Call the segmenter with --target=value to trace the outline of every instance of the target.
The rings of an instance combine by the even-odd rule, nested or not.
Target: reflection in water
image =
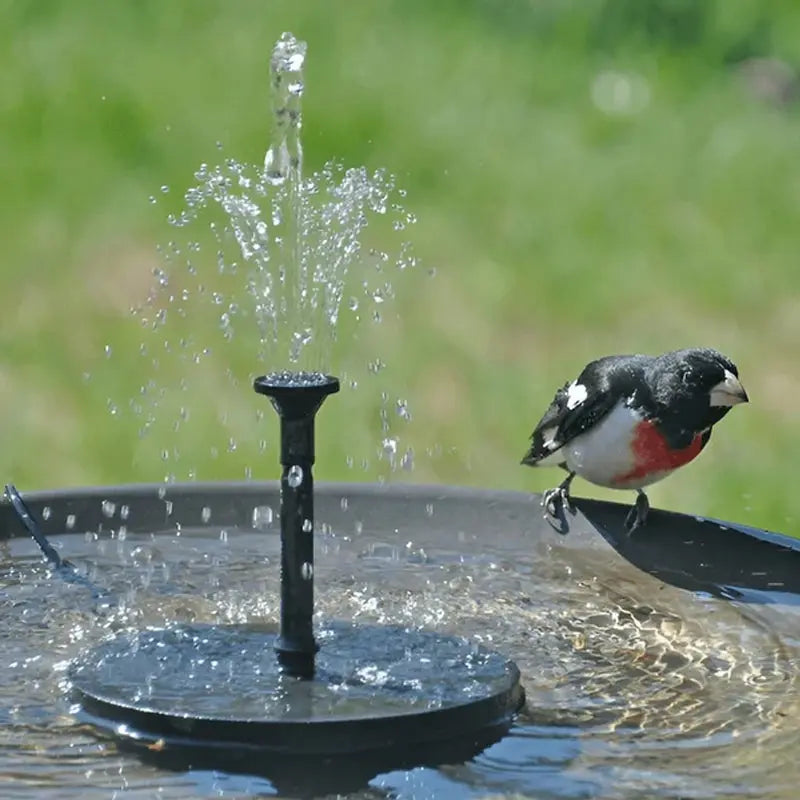
[[[318,503],[318,617],[430,627],[445,633],[464,634],[516,660],[529,701],[512,734],[469,763],[380,775],[353,797],[453,797],[525,794],[540,797],[794,797],[800,773],[793,755],[798,660],[797,607],[790,604],[745,604],[671,586],[629,564],[579,515],[565,538],[541,524],[535,499],[524,495],[459,494],[436,490],[410,498],[388,488],[380,499],[350,487],[346,503],[339,489],[324,489]],[[201,505],[214,509],[208,526],[154,535],[136,530],[134,508],[126,533],[74,534],[54,538],[62,553],[115,596],[97,607],[84,587],[58,581],[42,561],[33,542],[16,538],[0,548],[0,604],[6,629],[0,685],[0,775],[6,798],[35,790],[41,797],[106,798],[113,789],[121,800],[199,796],[245,797],[275,791],[267,779],[199,772],[167,773],[116,752],[114,744],[98,740],[71,716],[64,678],[69,660],[110,632],[172,622],[274,622],[278,611],[277,519],[253,525],[253,507],[276,502],[265,497],[240,509],[241,526],[209,527],[219,515],[213,496]]]

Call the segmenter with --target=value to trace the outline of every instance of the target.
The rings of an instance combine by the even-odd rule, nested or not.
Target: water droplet
[[[116,505],[113,501],[107,500],[103,500],[101,504],[101,510],[103,515],[108,518],[112,518],[116,510]]]
[[[208,506],[204,506],[201,511],[201,520],[203,523],[207,523],[210,521],[212,514],[212,509]]]
[[[287,472],[287,483],[292,488],[297,488],[301,485],[304,476],[302,467],[298,465],[292,465]]]
[[[271,525],[274,517],[273,510],[270,506],[257,506],[253,508],[252,517],[252,527],[258,529],[265,528]]]
[[[69,514],[66,518],[65,524],[66,530],[71,530],[75,528],[76,522],[76,518],[74,514]]]
[[[128,520],[130,513],[130,509],[128,505],[122,505],[120,508],[120,520]]]
[[[426,516],[431,517],[434,515],[434,506],[432,503],[428,503],[427,505],[426,503],[425,510]]]
[[[228,540],[228,531],[225,529],[221,529],[219,535],[219,537],[220,541],[225,542],[229,541]]]
[[[301,567],[301,575],[304,580],[308,580],[312,579],[313,575],[313,565],[308,562],[304,562]]]
[[[343,496],[340,500],[340,508],[344,511],[348,510],[349,503],[348,498]]]
[[[161,192],[166,194],[167,193],[169,192],[169,186],[165,184],[166,185],[161,185],[160,190]]]
[[[104,353],[107,358],[110,358],[112,354],[112,349],[110,345],[106,344],[104,347]]]
[[[363,523],[361,520],[357,520],[354,525],[354,530],[356,534],[361,534],[363,531]]]
[[[47,521],[50,517],[52,512],[51,507],[47,506],[44,506],[42,510],[42,518]]]
[[[302,527],[303,532],[309,533],[313,533],[313,523],[311,519],[307,518],[303,520]]]

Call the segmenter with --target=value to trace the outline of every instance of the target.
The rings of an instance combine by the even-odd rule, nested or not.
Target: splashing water
[[[285,33],[276,44],[271,61],[274,135],[261,169],[230,158],[214,169],[203,164],[196,174],[199,183],[186,192],[186,210],[170,221],[179,228],[191,224],[211,204],[216,203],[227,214],[227,223],[212,228],[221,255],[231,237],[248,267],[247,290],[252,299],[264,360],[273,366],[298,365],[303,358],[308,371],[321,371],[330,366],[330,345],[334,341],[346,278],[351,267],[366,258],[378,263],[390,261],[386,252],[362,252],[362,235],[375,216],[395,212],[394,229],[401,230],[415,219],[391,199],[396,187],[393,177],[381,170],[370,173],[365,167],[345,169],[333,161],[307,178],[303,177],[300,132],[302,125],[301,102],[306,44]],[[376,305],[394,296],[390,281],[376,287],[363,286]],[[229,308],[220,317],[221,328],[233,326]],[[231,266],[221,258],[220,270]],[[400,267],[409,262],[402,257]]]
[[[177,465],[193,445],[186,441],[189,428],[195,427],[201,440],[207,442],[216,422],[227,428],[224,441],[210,446],[213,460],[237,451],[240,440],[257,440],[257,429],[244,431],[228,418],[229,401],[218,400],[219,412],[206,402],[195,408],[195,397],[207,398],[210,383],[219,391],[220,376],[226,376],[239,395],[251,373],[287,370],[312,374],[329,371],[338,332],[381,322],[387,304],[394,298],[393,275],[417,264],[403,232],[417,220],[401,204],[405,194],[385,170],[368,171],[365,167],[346,168],[334,160],[304,177],[301,135],[306,45],[287,33],[277,41],[271,58],[272,140],[261,167],[229,157],[216,167],[203,163],[194,174],[197,182],[184,193],[184,208],[167,216],[178,238],[159,248],[163,264],[155,270],[156,286],[144,306],[134,310],[148,336],[139,349],[154,373],[128,405],[142,421],[141,435],[154,433],[163,462],[173,467],[166,479],[178,478]],[[383,385],[379,391],[382,398],[376,453],[392,470],[401,462],[409,470],[411,457],[387,458],[384,441],[389,435],[386,408],[392,404]],[[360,370],[348,368],[344,387],[355,389],[368,374],[373,386],[387,378],[374,379],[383,360],[372,355]],[[109,407],[120,408],[119,400],[109,399]],[[192,466],[182,475],[197,477]]]

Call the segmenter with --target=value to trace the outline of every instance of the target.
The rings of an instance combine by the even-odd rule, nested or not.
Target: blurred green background
[[[277,420],[248,386],[251,376],[282,365],[256,363],[257,349],[246,327],[226,342],[208,302],[173,327],[148,330],[128,311],[148,297],[174,231],[166,224],[201,162],[216,163],[228,156],[261,163],[269,134],[268,61],[273,42],[285,29],[308,41],[303,138],[308,172],[330,159],[394,172],[418,221],[407,233],[420,265],[389,276],[396,294],[380,322],[344,323],[330,368],[348,379],[342,394],[326,403],[319,418],[318,479],[439,482],[539,491],[561,480],[559,472],[519,467],[528,435],[557,388],[594,357],[614,352],[655,352],[691,345],[716,346],[734,358],[753,402],[726,417],[700,460],[650,491],[653,504],[800,533],[800,495],[793,482],[800,472],[800,281],[797,258],[800,229],[800,93],[793,66],[800,63],[800,8],[795,1],[657,0],[349,0],[140,0],[136,3],[1,0],[0,33],[2,308],[0,477],[25,489],[194,477],[206,479],[275,478]],[[245,303],[244,286],[218,275],[210,256],[198,281]],[[174,350],[183,335],[211,352],[199,365]],[[157,418],[149,436],[138,435],[149,412]],[[578,481],[575,493],[612,496]],[[381,442],[386,437],[397,441],[394,459]],[[411,421],[396,412],[407,401]],[[379,228],[370,243],[383,247]]]

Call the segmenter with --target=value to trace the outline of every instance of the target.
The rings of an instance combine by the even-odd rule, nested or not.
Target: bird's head
[[[698,348],[675,352],[675,356],[677,371],[680,376],[683,390],[694,402],[706,406],[715,418],[720,419],[733,406],[750,401],[739,377],[737,367],[730,359],[713,349]]]
[[[739,378],[737,367],[729,358],[714,350],[706,349],[688,350],[685,358],[686,364],[685,378],[699,390],[707,394],[710,408],[729,408],[750,400]]]
[[[728,358],[714,349],[698,348],[671,352],[657,359],[655,381],[657,398],[663,402],[670,400],[686,408],[691,407],[695,413],[701,415],[708,424],[712,424],[720,419],[735,405],[748,402],[748,396],[739,378],[737,366]]]

